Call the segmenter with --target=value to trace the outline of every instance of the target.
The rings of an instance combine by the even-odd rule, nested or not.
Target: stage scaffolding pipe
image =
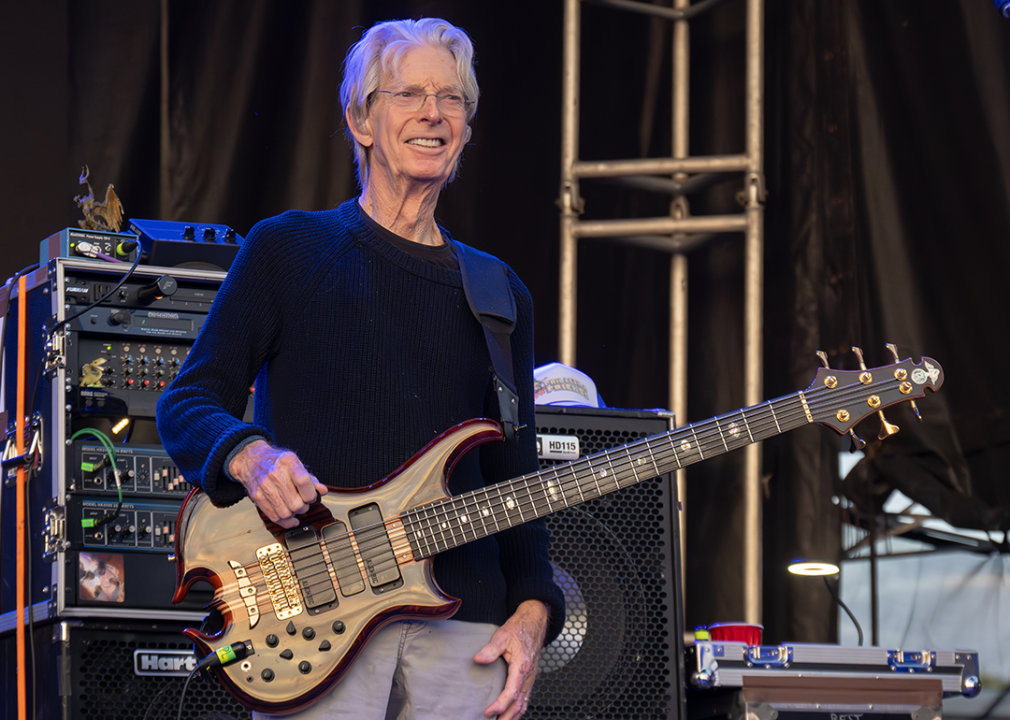
[[[565,364],[576,366],[577,290],[577,248],[580,239],[600,239],[670,252],[670,332],[669,405],[679,425],[687,422],[687,252],[722,233],[742,233],[745,247],[744,368],[744,405],[751,406],[762,401],[763,226],[765,193],[763,169],[763,98],[764,0],[740,0],[746,4],[746,62],[745,101],[746,153],[738,155],[690,157],[689,144],[690,19],[720,4],[724,0],[673,0],[673,8],[627,0],[564,0],[560,224],[559,358]],[[672,65],[672,157],[579,161],[579,142],[581,1],[666,18],[673,22]],[[625,186],[672,194],[669,217],[581,221],[584,202],[579,193],[579,180],[626,178]],[[762,541],[760,477],[761,447],[756,443],[745,448],[744,486],[743,609],[746,622],[761,622],[761,555]],[[692,216],[685,194],[720,180],[688,177],[692,173],[739,173],[743,178],[745,208],[741,214],[714,216]],[[677,491],[682,502],[685,497],[685,470],[677,472]],[[681,517],[681,552],[685,553],[685,517]],[[661,182],[651,182],[644,176],[666,176]]]

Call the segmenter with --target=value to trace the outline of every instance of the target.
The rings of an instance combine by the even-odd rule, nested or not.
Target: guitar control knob
[[[298,666],[299,671],[303,674],[307,674],[311,672],[312,668],[311,664],[307,661],[301,661]]]
[[[316,634],[315,630],[311,627],[305,627],[302,632],[303,638],[307,640],[312,640],[315,638]]]
[[[345,632],[346,628],[345,624],[341,621],[334,621],[331,626],[334,633],[338,634],[342,634]]]
[[[279,642],[278,637],[274,634],[269,634],[265,640],[268,647],[273,648],[277,646]]]
[[[273,670],[269,668],[265,668],[261,673],[261,677],[265,682],[270,682],[274,679],[275,675]]]

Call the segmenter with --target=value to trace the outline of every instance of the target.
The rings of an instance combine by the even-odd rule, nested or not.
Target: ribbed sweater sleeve
[[[260,436],[272,442],[272,433],[264,426],[242,422],[251,388],[264,365],[276,352],[284,321],[280,309],[293,304],[288,297],[312,279],[305,276],[305,268],[310,267],[316,249],[310,244],[276,244],[272,235],[285,216],[258,223],[245,239],[216,297],[197,340],[176,379],[158,401],[156,421],[163,444],[188,481],[202,488],[217,505],[227,506],[245,497],[245,489],[227,476],[225,462],[233,449],[249,436]]]

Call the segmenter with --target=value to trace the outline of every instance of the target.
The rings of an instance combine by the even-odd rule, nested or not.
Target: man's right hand
[[[328,489],[307,471],[295,453],[275,448],[263,440],[257,440],[244,448],[232,459],[228,469],[230,474],[244,486],[249,496],[268,519],[280,526],[289,529],[297,526],[299,522],[295,516],[307,512],[311,504],[320,496],[327,494]]]

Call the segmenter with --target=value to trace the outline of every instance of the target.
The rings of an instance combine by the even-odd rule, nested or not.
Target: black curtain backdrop
[[[805,428],[764,444],[764,619],[767,640],[831,641],[835,609],[819,584],[787,578],[783,566],[795,556],[838,556],[843,495],[869,515],[895,487],[961,527],[1007,528],[1010,509],[1010,397],[1003,379],[1010,217],[1010,26],[987,0],[841,0],[767,0],[766,115],[765,396],[775,397],[806,387],[817,364],[813,351],[823,349],[834,367],[856,367],[849,346],[862,346],[872,367],[889,361],[884,342],[895,342],[902,357],[933,356],[948,373],[943,391],[920,402],[925,421],[918,426],[904,407],[887,412],[903,431],[883,444],[871,442],[866,460],[842,483],[837,474],[838,437],[822,428]],[[77,222],[78,174],[87,163],[97,195],[113,182],[129,217],[227,223],[244,235],[257,220],[290,208],[323,209],[356,194],[356,184],[337,97],[343,54],[366,26],[388,18],[441,16],[467,29],[475,40],[482,99],[460,178],[445,191],[437,216],[457,237],[506,259],[523,277],[537,302],[537,363],[557,360],[558,224],[562,10],[560,2],[253,0],[54,0],[44,3],[3,2],[5,21],[0,28],[0,194],[7,204],[0,256],[2,278],[37,260],[39,240]],[[669,256],[588,240],[580,246],[579,367],[594,377],[608,405],[659,408],[667,404]],[[669,26],[664,22],[584,4],[581,157],[588,159],[670,154]],[[734,410],[743,403],[742,237],[727,234],[690,254],[689,422]],[[685,508],[688,542],[686,589],[688,624],[741,619],[742,457],[731,455],[691,468]],[[743,153],[744,3],[732,0],[692,22],[692,154]],[[585,182],[586,217],[665,215],[669,199]],[[689,199],[695,214],[736,212],[741,180],[735,177]],[[162,162],[162,69],[167,68],[168,162]],[[161,56],[163,7],[167,15],[167,66]],[[878,427],[869,420],[858,431],[872,442]]]

